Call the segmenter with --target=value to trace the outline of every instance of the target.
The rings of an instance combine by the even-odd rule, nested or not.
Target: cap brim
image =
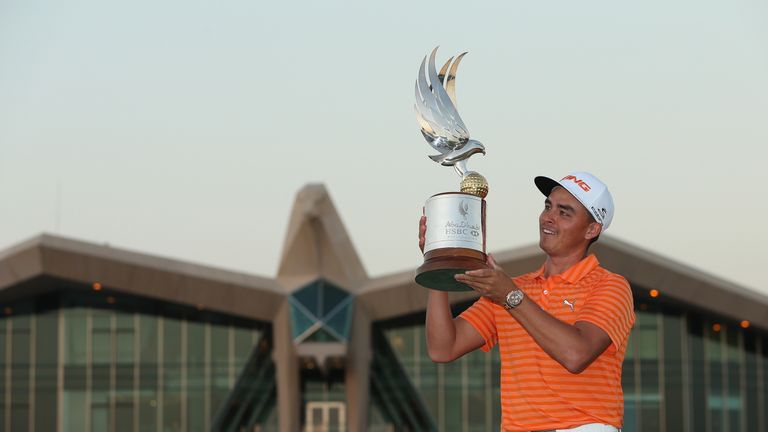
[[[543,176],[538,176],[534,178],[534,182],[537,187],[544,195],[548,197],[553,189],[558,186],[562,186],[558,182],[550,178]]]

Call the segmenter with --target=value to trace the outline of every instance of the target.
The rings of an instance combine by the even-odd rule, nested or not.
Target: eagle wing
[[[444,65],[439,77],[435,65],[435,59],[437,48],[435,48],[429,57],[429,63],[427,67],[427,57],[422,61],[415,87],[416,102],[415,106],[416,116],[425,137],[431,146],[442,153],[448,152],[463,147],[469,139],[469,134],[455,106],[455,75],[457,66],[464,54],[460,55],[453,64],[447,76],[444,75],[452,58]],[[444,85],[443,80],[448,84],[448,93]]]

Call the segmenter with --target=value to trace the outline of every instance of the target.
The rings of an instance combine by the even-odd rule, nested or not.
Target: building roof
[[[26,282],[45,277],[83,285],[89,289],[94,283],[98,283],[108,290],[228,313],[243,317],[267,321],[271,319],[279,303],[283,299],[282,288],[272,279],[185,262],[46,234],[42,234],[0,252],[0,301],[7,301],[56,289],[56,284],[31,284]]]
[[[91,286],[96,281],[113,290],[160,300],[199,307],[253,319],[271,321],[280,305],[290,293],[319,277],[328,280],[357,296],[357,307],[364,307],[375,321],[424,311],[428,291],[414,283],[415,268],[392,274],[369,278],[348,234],[324,186],[313,184],[305,187],[297,195],[288,225],[279,269],[275,279],[226,270],[45,234],[0,251],[0,302],[34,294],[25,282],[44,276]],[[606,235],[592,247],[604,267],[627,278],[637,294],[654,288],[661,293],[659,300],[668,299],[738,321],[749,320],[751,325],[768,330],[768,296]],[[496,260],[511,275],[533,271],[541,265],[545,255],[534,245],[494,253]],[[451,294],[453,303],[477,297],[473,292]]]

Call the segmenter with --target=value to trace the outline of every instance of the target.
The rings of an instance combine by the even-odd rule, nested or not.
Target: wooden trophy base
[[[424,256],[424,263],[418,268],[415,280],[418,284],[427,288],[443,291],[473,291],[470,287],[455,280],[454,275],[470,270],[484,269],[488,268],[486,262],[486,254],[472,249],[462,248],[442,248],[427,252]]]

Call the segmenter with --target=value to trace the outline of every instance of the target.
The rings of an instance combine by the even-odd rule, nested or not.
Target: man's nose
[[[552,212],[545,209],[542,213],[540,218],[541,222],[554,222],[554,218]]]

